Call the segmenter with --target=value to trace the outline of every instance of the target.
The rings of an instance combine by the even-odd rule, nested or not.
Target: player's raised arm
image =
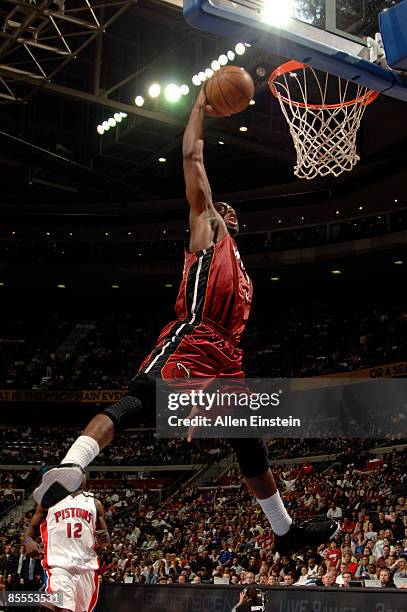
[[[97,544],[102,547],[106,546],[110,542],[110,538],[105,518],[104,508],[100,500],[95,499],[95,504],[97,512],[96,528],[96,532]]]
[[[24,543],[26,554],[33,558],[38,557],[42,551],[37,541],[40,534],[40,527],[41,523],[45,520],[47,513],[45,509],[38,505],[36,511],[32,518],[25,534]]]
[[[192,110],[183,138],[183,163],[186,188],[186,195],[192,214],[199,214],[206,211],[212,207],[212,195],[210,186],[204,165],[203,154],[204,141],[203,138],[203,125],[206,112],[206,97],[204,91],[201,90]]]

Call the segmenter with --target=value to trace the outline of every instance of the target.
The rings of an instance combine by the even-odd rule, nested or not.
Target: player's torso
[[[243,332],[249,315],[252,298],[252,283],[243,265],[235,241],[228,233],[227,236],[212,247],[194,254],[186,253],[182,280],[175,308],[178,319],[187,319],[195,324],[204,319],[208,319],[225,329],[238,340]]]
[[[47,568],[58,567],[70,570],[85,571],[98,568],[98,562],[95,550],[95,537],[94,533],[96,528],[97,512],[94,497],[90,494],[84,492],[74,496],[70,495],[57,504],[49,508],[46,519],[41,525],[41,535],[44,547],[44,555],[43,566]]]

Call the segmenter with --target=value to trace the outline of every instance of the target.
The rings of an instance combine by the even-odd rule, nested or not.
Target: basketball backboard
[[[393,97],[407,101],[407,77],[375,62],[368,38],[374,39],[379,30],[379,13],[397,4],[398,0],[184,0],[184,16],[192,26],[239,41],[249,43],[288,59],[294,59],[326,72],[342,77]]]

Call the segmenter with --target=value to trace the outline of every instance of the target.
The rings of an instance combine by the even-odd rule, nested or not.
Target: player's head
[[[232,236],[236,236],[239,232],[239,225],[236,212],[231,206],[224,202],[215,202],[214,206],[216,210],[222,217],[229,232]]]

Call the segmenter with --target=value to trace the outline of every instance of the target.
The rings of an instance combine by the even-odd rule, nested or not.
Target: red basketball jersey
[[[252,284],[243,264],[235,242],[228,233],[223,239],[208,249],[193,254],[186,252],[183,275],[177,299],[175,309],[178,320],[188,320],[189,325],[193,326],[206,319],[212,321],[232,335],[235,341],[239,342],[249,316],[252,299]]]

